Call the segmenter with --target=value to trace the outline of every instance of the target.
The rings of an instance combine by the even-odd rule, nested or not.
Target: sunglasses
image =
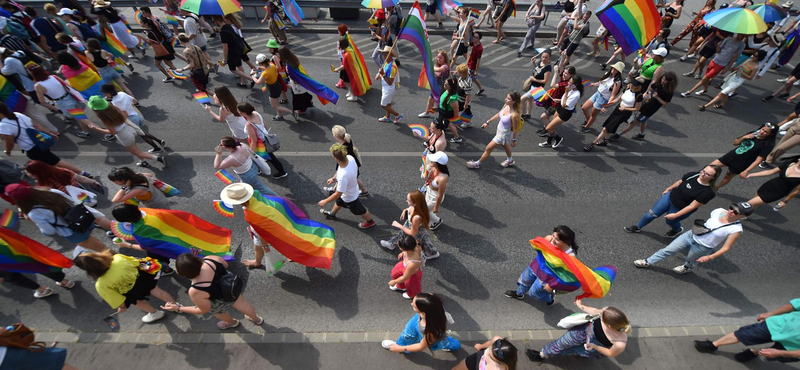
[[[766,127],[773,131],[777,129],[777,126],[775,124],[771,123],[767,123],[763,126]]]
[[[494,342],[492,350],[492,355],[499,360],[504,361],[504,357],[502,349],[502,341],[498,340]]]

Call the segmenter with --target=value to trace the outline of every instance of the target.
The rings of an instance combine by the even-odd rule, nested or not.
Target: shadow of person
[[[523,195],[518,193],[517,189],[513,188],[510,184],[515,184],[524,187],[526,191],[531,190],[553,197],[563,197],[565,194],[563,190],[557,186],[549,179],[545,177],[537,177],[530,173],[522,170],[515,166],[504,169],[498,165],[497,170],[485,169],[475,171],[481,181],[500,188],[502,191],[516,197],[522,197]],[[526,192],[525,196],[529,196]]]
[[[206,368],[211,369],[230,369],[230,357],[231,351],[225,351],[226,343],[215,343],[213,344],[167,344],[165,347],[167,350],[177,352],[184,355],[186,364],[193,368],[200,369]],[[214,352],[212,357],[207,354]],[[207,355],[197,355],[205,353]]]
[[[451,216],[459,217],[463,219],[480,225],[488,229],[496,228],[501,229],[507,226],[505,223],[498,221],[490,210],[479,206],[477,200],[470,196],[459,197],[452,194],[446,194],[445,198],[442,202],[443,209],[439,211],[444,214],[443,210],[446,209],[449,211],[447,215],[439,214],[443,218]],[[445,221],[443,225],[447,224]]]
[[[425,269],[437,269],[442,280],[437,279],[436,284],[441,287],[450,294],[468,300],[485,300],[489,298],[489,292],[477,277],[462,263],[453,254],[440,252],[441,256],[437,259],[426,263]]]
[[[360,276],[360,268],[355,253],[347,248],[341,247],[338,251],[339,263],[341,271],[334,277],[324,270],[315,268],[306,268],[307,279],[281,272],[277,272],[274,276],[282,280],[281,287],[287,292],[305,297],[314,301],[320,306],[332,309],[339,320],[347,320],[356,316],[359,310],[358,287]],[[346,285],[348,289],[339,288]],[[329,294],[334,291],[338,292],[335,294]]]
[[[494,244],[490,240],[479,233],[469,233],[462,229],[454,228],[450,227],[446,224],[442,224],[435,232],[440,233],[447,236],[443,240],[437,237],[434,243],[441,245],[443,244],[451,247],[453,251],[457,249],[459,252],[478,259],[489,262],[502,262],[507,261],[507,255],[496,248]]]
[[[481,329],[480,325],[470,316],[468,311],[461,306],[457,301],[443,294],[437,294],[437,296],[441,298],[446,311],[452,315],[454,323],[452,324],[448,324],[448,329],[456,331],[476,331]],[[456,338],[460,340],[463,338]]]

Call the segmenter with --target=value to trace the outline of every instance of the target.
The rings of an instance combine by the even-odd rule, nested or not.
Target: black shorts
[[[341,80],[345,83],[349,83],[350,81],[345,69],[344,68],[339,71],[339,76]]]
[[[448,120],[455,117],[455,113],[454,111],[450,111],[439,108],[437,108],[438,116],[438,118],[446,120]],[[459,107],[461,106],[459,103]]]
[[[468,370],[479,370],[479,366],[483,353],[483,351],[479,351],[465,358],[465,364]]]
[[[796,79],[800,80],[800,64],[799,64],[791,71],[790,75],[795,77]]]
[[[457,56],[465,55],[467,53],[468,49],[467,45],[466,45],[463,43],[459,43],[457,47],[456,53],[456,57]]]
[[[728,172],[732,174],[737,175],[741,173],[745,169],[740,169],[731,167],[731,162],[729,161],[733,158],[730,158],[727,153],[726,155],[718,159],[722,164],[728,168]],[[732,155],[735,156],[735,154]]]
[[[344,202],[341,197],[336,200],[336,204],[344,208],[347,208],[351,213],[355,215],[360,216],[368,212],[367,210],[360,201],[358,197],[353,201],[348,203]]]
[[[499,21],[504,22],[508,21],[507,20],[511,15],[514,10],[513,7],[509,6],[508,10],[503,14],[500,16]]]
[[[569,57],[573,56],[572,55],[579,46],[581,44],[577,43],[573,43],[568,41],[567,40],[568,44],[566,48],[566,55]]]
[[[268,84],[267,86],[269,95],[270,98],[274,98],[276,99],[280,98],[281,94],[283,91],[282,86],[280,82],[276,80],[276,82],[272,84]],[[281,78],[280,76],[277,78]]]
[[[711,59],[716,53],[716,49],[713,47],[703,47],[698,54],[702,57],[706,58],[707,59]]]
[[[27,151],[26,150],[26,155],[29,159],[33,160],[37,160],[45,163],[49,165],[54,166],[62,160],[49,150],[41,150],[34,146],[34,147]]]
[[[243,59],[241,55],[237,54],[229,54],[227,60],[227,64],[231,72],[234,72],[238,67],[242,66],[243,62],[242,64]]]
[[[140,271],[133,287],[127,292],[122,295],[126,297],[123,305],[127,308],[135,304],[139,301],[146,300],[152,290],[156,288],[158,281],[155,274],[151,274],[143,271]]]
[[[705,37],[711,35],[713,30],[709,27],[703,26],[704,27],[700,27],[700,29],[696,33],[698,37]]]
[[[574,112],[566,109],[560,105],[559,104],[556,108],[556,113],[557,111],[558,116],[563,122],[567,122],[572,116]]]
[[[437,2],[432,3],[434,4],[428,5],[426,3],[426,12],[433,15],[434,14],[436,14],[437,8]]]
[[[465,102],[463,102],[459,101],[458,103],[459,111],[463,114],[465,114],[469,116],[472,116],[471,107],[471,105],[465,107]]]

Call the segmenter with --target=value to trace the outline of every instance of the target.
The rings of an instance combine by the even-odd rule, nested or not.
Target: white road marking
[[[533,152],[514,152],[514,157],[613,157],[630,157],[653,158],[657,157],[668,158],[718,158],[725,153],[689,153],[645,152],[562,152],[551,150],[544,150]],[[59,151],[53,153],[59,156],[70,158],[77,156],[84,157],[132,157],[130,153],[126,151],[102,152],[89,152]],[[420,151],[408,152],[369,152],[363,151],[358,154],[367,157],[419,157]],[[304,152],[289,152],[280,151],[279,157],[330,157],[330,152],[326,151]],[[167,157],[179,156],[184,157],[215,157],[215,151],[182,151],[180,152],[168,152]],[[450,157],[472,157],[484,151],[464,151],[456,153],[450,152]],[[499,157],[506,156],[502,151],[495,151],[492,156]]]

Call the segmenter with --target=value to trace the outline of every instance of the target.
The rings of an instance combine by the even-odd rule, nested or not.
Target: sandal
[[[253,320],[253,319],[246,315],[245,314],[245,318],[249,320],[255,324],[256,325],[261,325],[264,321],[265,320],[261,317],[259,316],[255,316],[258,318],[258,321]]]
[[[698,107],[699,111],[704,111],[706,110],[706,106],[705,105],[701,105]]]
[[[283,99],[278,102],[281,104],[286,104],[290,102],[286,99]]]
[[[67,289],[71,289],[75,287],[75,282],[73,281],[68,280],[66,284],[61,284],[61,282],[57,282],[57,285],[63,288]]]
[[[719,104],[715,104],[714,103],[713,108],[717,109],[721,109],[725,107]]]
[[[227,322],[223,321],[219,321],[217,324],[218,328],[224,330],[237,327],[240,323],[238,320],[234,319],[234,323],[232,324],[228,324]]]

